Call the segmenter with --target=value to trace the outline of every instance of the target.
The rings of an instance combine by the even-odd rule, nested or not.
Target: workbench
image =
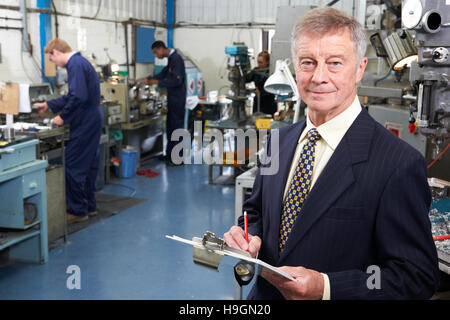
[[[432,227],[433,236],[437,236],[441,235],[450,234],[450,182],[448,181],[436,178],[429,178],[428,182],[432,192],[433,198],[430,209],[430,219]],[[445,240],[435,241],[438,257],[438,264],[441,271],[450,275],[450,239]]]
[[[6,257],[10,260],[39,263],[46,263],[48,259],[47,207],[46,182],[46,174],[47,160],[36,160],[35,150],[38,140],[31,140],[2,148],[0,161],[2,169],[0,173],[0,252],[8,250]],[[30,212],[35,212],[32,216]]]
[[[441,271],[446,273],[450,275],[450,255],[449,253],[439,249],[437,250],[439,263],[439,268]]]
[[[139,120],[134,122],[122,123],[121,125],[121,129],[123,133],[123,139],[122,143],[124,147],[128,145],[134,147],[138,152],[138,156],[139,162],[137,167],[139,167],[146,161],[152,158],[163,154],[163,137],[166,115],[158,114],[154,115],[146,116],[141,115]],[[146,152],[142,152],[142,142],[146,139],[151,137],[156,137],[156,141],[152,149]]]
[[[49,164],[46,169],[47,193],[52,196],[47,200],[48,241],[49,239],[49,244],[62,237],[66,243],[68,235],[66,216],[65,170],[65,147],[66,143],[69,139],[70,133],[70,128],[67,124],[63,126],[53,127],[49,130],[31,131],[18,131],[19,134],[28,136],[40,140],[36,147],[36,158],[47,160]]]
[[[235,183],[235,180],[237,176],[236,167],[233,160],[231,163],[227,163],[224,161],[221,163],[212,163],[208,165],[208,180],[209,184],[231,185]],[[219,130],[223,138],[225,134],[225,130],[236,130],[240,128],[237,122],[229,121],[225,121],[221,122],[219,121],[210,122],[205,125],[205,129]],[[224,167],[231,167],[232,175],[224,175],[223,172]],[[233,143],[233,147],[229,146],[233,151],[228,151],[230,152],[237,150],[236,139],[234,139]],[[214,177],[214,170],[215,166],[219,168],[219,174]],[[222,141],[218,143],[223,143]],[[235,157],[233,154],[233,158]]]

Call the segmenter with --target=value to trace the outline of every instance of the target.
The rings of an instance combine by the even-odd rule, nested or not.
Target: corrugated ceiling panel
[[[332,0],[176,0],[176,21],[179,22],[205,24],[221,24],[253,22],[274,24],[276,21],[276,15],[277,7],[282,6],[314,5],[323,6]],[[55,5],[60,12],[91,17],[95,15],[100,4],[99,18],[124,20],[132,18],[151,21],[164,22],[164,14],[165,0],[55,0]],[[340,0],[333,7],[343,10],[351,14],[356,0]],[[19,0],[3,0],[9,3],[17,3]]]
[[[204,24],[237,23],[255,22],[266,23],[276,23],[276,11],[278,6],[287,6],[312,5],[323,6],[331,2],[331,0],[238,0],[177,0],[176,5],[176,14],[177,22],[183,22]],[[340,9],[352,14],[355,0],[340,0],[333,7]]]
[[[75,16],[80,15],[82,16],[93,17],[100,7],[97,18],[124,20],[132,18],[151,21],[164,22],[164,0],[55,0],[55,5],[58,11],[64,13],[71,14]]]

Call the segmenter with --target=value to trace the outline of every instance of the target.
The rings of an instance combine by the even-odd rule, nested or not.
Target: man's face
[[[156,48],[152,49],[154,56],[158,58],[159,59],[163,59],[164,57],[164,48],[160,47],[161,48]]]
[[[57,66],[61,67],[65,67],[66,62],[65,62],[63,53],[55,49],[54,49],[49,52],[49,60],[55,64]]]
[[[344,111],[353,101],[356,94],[356,85],[362,78],[367,62],[367,58],[362,59],[360,63],[356,64],[356,60],[353,42],[348,30],[339,32],[326,34],[320,38],[316,36],[302,35],[297,39],[295,47],[296,58],[295,67],[297,84],[301,98],[307,105],[310,112],[320,114],[326,116],[327,121]]]

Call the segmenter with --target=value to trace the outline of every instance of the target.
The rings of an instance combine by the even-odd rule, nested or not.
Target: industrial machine
[[[184,62],[185,66],[186,80],[187,96],[204,96],[204,83],[200,69],[193,60],[186,55],[177,47],[176,51],[182,58]]]
[[[246,119],[245,106],[248,99],[245,84],[245,76],[250,70],[250,62],[248,52],[248,47],[242,44],[233,44],[235,45],[225,47],[225,52],[228,56],[227,68],[229,72],[228,77],[231,83],[231,87],[230,94],[226,97],[231,100],[232,113],[229,119],[238,123],[243,121]]]
[[[214,107],[215,111],[206,116],[220,117],[215,121],[210,121],[204,126],[208,129],[218,130],[223,137],[226,145],[224,149],[222,163],[209,164],[209,183],[220,184],[233,184],[234,180],[237,175],[237,169],[241,170],[248,165],[248,161],[243,164],[237,161],[239,155],[245,155],[247,161],[249,153],[256,153],[258,150],[250,150],[248,143],[244,146],[238,145],[235,130],[240,129],[244,130],[254,127],[254,121],[250,123],[252,119],[248,118],[246,112],[246,107],[249,101],[253,100],[246,87],[245,77],[249,72],[251,67],[250,63],[248,47],[241,43],[235,43],[225,48],[225,52],[227,55],[227,62],[228,78],[231,83],[228,95],[218,97],[218,91],[213,91],[208,93],[209,107],[211,111]],[[231,168],[232,175],[223,174],[223,168],[227,166]],[[213,167],[219,167],[219,175],[213,179]],[[206,105],[202,103],[202,108]]]
[[[410,1],[405,1],[402,13],[402,21],[405,27],[416,31],[415,45],[418,49],[418,61],[411,62],[410,82],[417,92],[417,103],[411,107],[411,111],[416,112],[417,125],[420,129],[420,133],[430,137],[437,150],[442,150],[447,144],[449,140],[450,122],[450,59],[449,55],[450,45],[450,6],[441,1]]]
[[[450,32],[448,20],[450,16],[450,6],[441,1],[433,0],[424,1],[416,0],[402,1],[401,11],[396,12],[397,20],[401,18],[401,29],[387,22],[379,29],[371,32],[370,38],[376,57],[370,57],[370,49],[368,53],[369,59],[377,62],[377,74],[367,71],[358,90],[358,95],[363,98],[363,102],[372,116],[389,130],[412,145],[425,156],[429,164],[429,175],[435,177],[446,180],[450,180],[450,158],[444,156],[449,144],[450,86],[449,82],[450,62],[449,54],[450,42]],[[388,20],[388,14],[378,9],[381,21]]]
[[[128,77],[120,81],[100,82],[101,93],[102,97],[107,100],[113,101],[117,101],[121,106],[121,122],[127,123],[139,120],[139,106],[130,102],[129,95],[129,86]]]
[[[37,102],[41,102],[55,98],[56,96],[53,91],[52,88],[49,83],[39,83],[37,84],[31,84],[29,88],[29,92],[30,100],[31,105]]]
[[[49,83],[38,83],[29,85],[28,92],[29,98],[25,102],[29,104],[21,107],[28,110],[25,112],[19,112],[19,114],[11,118],[11,123],[14,119],[14,124],[0,126],[5,140],[13,140],[17,136],[16,140],[22,137],[31,137],[40,141],[36,148],[38,158],[44,158],[50,161],[56,158],[61,158],[61,145],[68,136],[68,128],[52,126],[51,119],[54,115],[49,111],[42,115],[38,113],[38,109],[31,107],[35,103],[53,99],[58,97],[54,93]],[[27,94],[25,91],[23,95]]]
[[[133,85],[126,78],[124,79],[101,83],[101,92],[103,99],[105,122],[106,124],[106,118],[109,125],[116,123],[129,123],[139,121],[142,116],[148,116],[160,114],[163,108],[167,106],[167,97],[163,95],[153,87],[143,84],[137,83]]]
[[[109,125],[117,124],[122,122],[122,105],[114,101],[108,100],[102,100],[101,103],[102,108],[104,117],[104,125],[111,126]]]
[[[118,77],[110,82],[101,82],[102,106],[104,112],[105,126],[120,125],[109,131],[109,136],[115,136],[119,131],[121,144],[131,146],[138,151],[139,164],[144,161],[153,157],[161,154],[163,149],[163,128],[164,112],[167,107],[167,97],[163,94],[154,86],[149,86],[143,83],[130,81],[126,78]]]
[[[157,89],[157,85],[151,86],[140,83],[132,87],[129,92],[129,97],[132,104],[139,105],[139,111],[140,115],[148,116],[160,114],[163,109],[167,108],[167,96],[160,93]]]
[[[417,48],[418,60],[412,62],[409,76],[409,80],[417,97],[410,106],[411,114],[415,115],[415,119],[410,119],[419,130],[420,134],[426,136],[432,148],[427,151],[427,158],[434,159],[428,166],[430,170],[430,176],[443,179],[439,184],[443,186],[434,187],[433,180],[429,183],[433,190],[433,201],[430,213],[430,219],[432,223],[432,230],[438,253],[440,270],[450,275],[450,226],[449,222],[450,202],[450,156],[444,156],[450,145],[450,59],[449,55],[450,45],[450,6],[448,1],[429,0],[423,1],[407,0],[402,3],[402,23],[404,27],[415,32],[415,39],[414,44]],[[431,171],[434,164],[437,170]]]

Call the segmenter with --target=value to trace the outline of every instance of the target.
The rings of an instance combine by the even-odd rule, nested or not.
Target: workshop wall
[[[27,19],[29,27],[30,41],[34,49],[32,56],[28,53],[22,52],[22,39],[20,30],[2,29],[7,27],[18,28],[22,27],[22,22],[19,20],[9,20],[5,19],[21,19],[21,15],[19,11],[6,10],[0,9],[0,40],[1,52],[0,75],[0,81],[14,81],[22,83],[30,83],[34,81],[40,81],[40,70],[41,64],[39,48],[39,21],[38,14],[29,13]],[[9,6],[19,6],[19,0],[2,0],[1,4]],[[26,1],[31,6],[36,6],[36,0]]]
[[[203,74],[207,90],[214,90],[230,84],[227,78],[225,47],[236,41],[243,42],[257,54],[261,49],[261,25],[248,28],[241,27],[210,27],[206,25],[193,28],[192,23],[208,24],[213,23],[247,23],[266,24],[265,29],[271,28],[270,24],[275,24],[276,7],[280,5],[323,5],[329,2],[324,0],[279,0],[275,1],[233,0],[228,1],[178,0],[176,8],[177,23],[185,26],[174,29],[174,44],[197,63]],[[165,0],[53,0],[57,13],[59,37],[67,40],[74,50],[81,50],[87,58],[95,54],[97,64],[104,64],[109,61],[105,49],[107,48],[109,56],[121,64],[125,64],[126,60],[124,28],[120,22],[132,18],[144,21],[154,21],[164,24]],[[41,82],[40,32],[39,13],[28,13],[28,31],[33,49],[32,55],[21,51],[21,33],[17,30],[0,30],[0,40],[2,59],[0,65],[0,81],[14,81],[24,83]],[[137,64],[136,76],[141,77],[152,73],[153,64]],[[355,0],[341,0],[334,6],[351,12],[355,7]],[[0,17],[21,18],[20,11],[0,10]],[[21,27],[21,21],[0,19],[0,26]],[[157,39],[167,41],[167,31],[163,28],[157,28]],[[19,7],[19,0],[2,0],[2,4]],[[36,0],[27,0],[27,7],[36,9]],[[52,16],[52,30],[55,37],[55,16]],[[129,55],[131,63],[131,28],[129,28],[129,36],[130,42]],[[131,69],[130,77],[134,76]],[[121,70],[127,70],[124,65]]]
[[[180,49],[183,53],[191,58],[197,65],[202,73],[205,84],[206,91],[216,90],[231,84],[228,79],[227,62],[227,58],[225,52],[225,47],[233,44],[233,42],[244,42],[251,50],[253,48],[256,56],[261,50],[262,46],[262,30],[257,28],[176,28],[174,32],[174,43],[175,47]],[[256,65],[255,59],[251,59],[252,67]],[[226,94],[226,88],[221,89],[222,94]]]
[[[333,2],[330,0],[229,0],[225,1],[221,0],[177,0],[176,5],[176,19],[178,24],[218,24],[241,23],[270,23],[275,24],[276,20],[277,8],[280,6],[317,6],[321,7]],[[340,0],[333,3],[333,7],[340,10],[343,10],[359,18],[361,5],[365,6],[365,1],[355,0]],[[364,20],[364,8],[361,17]]]
[[[324,6],[332,0],[230,0],[226,1],[220,0],[176,0],[176,19],[179,27],[174,30],[174,45],[190,57],[199,66],[206,84],[206,91],[217,90],[222,87],[231,85],[227,78],[225,49],[226,45],[232,45],[233,41],[243,41],[249,48],[253,48],[256,56],[262,49],[262,30],[275,29],[278,6],[292,6],[307,5]],[[365,14],[365,2],[352,0],[341,0],[334,3],[333,7],[337,8],[357,17],[363,23]],[[256,64],[252,58],[252,67]],[[251,24],[251,27],[245,27],[246,24]]]
[[[153,21],[162,23],[164,19],[164,0],[132,0],[128,1],[122,0],[55,0],[55,5],[58,12],[63,13],[70,13],[72,17],[58,16],[60,25],[59,36],[67,40],[71,45],[74,50],[82,51],[85,56],[92,56],[93,53],[97,58],[95,62],[100,65],[108,63],[109,59],[105,51],[106,48],[110,57],[120,64],[125,64],[126,60],[125,39],[124,28],[120,21],[124,21],[131,18],[144,21]],[[139,64],[137,68],[137,77],[146,75],[152,71],[152,66],[145,64]],[[128,28],[129,50],[129,61],[131,64],[132,56],[132,44],[131,27]],[[156,36],[162,34],[163,40],[166,33],[165,29],[157,28]],[[96,17],[105,21],[85,19],[90,18]],[[126,66],[122,66],[120,70],[126,70]],[[134,76],[131,72],[130,76]]]
[[[108,63],[109,59],[105,51],[106,47],[109,56],[120,64],[126,64],[125,38],[124,28],[120,22],[132,18],[148,21],[163,22],[164,0],[102,0],[53,0],[58,14],[58,31],[59,37],[65,39],[75,51],[82,51],[84,56],[92,59],[92,53],[96,58],[95,62],[100,65]],[[21,30],[8,30],[0,29],[0,42],[2,58],[0,65],[0,81],[12,81],[22,83],[41,83],[40,25],[38,13],[27,13],[28,32],[31,38],[32,54],[21,51]],[[153,66],[149,64],[138,64],[136,70],[137,77],[145,76],[153,72]],[[21,18],[20,12],[13,10],[0,10],[0,17]],[[0,26],[22,27],[21,21],[0,19]],[[166,29],[157,28],[155,35],[158,39],[166,40],[167,36]],[[19,7],[19,0],[2,0],[2,5]],[[36,0],[27,0],[27,8],[36,8]],[[131,62],[131,30],[129,26],[128,30],[129,40],[129,57]],[[52,15],[52,25],[53,39],[56,35],[55,24],[55,17]],[[121,70],[126,70],[126,66],[121,66]],[[95,17],[100,20],[87,19]],[[130,71],[132,77],[133,67]]]

